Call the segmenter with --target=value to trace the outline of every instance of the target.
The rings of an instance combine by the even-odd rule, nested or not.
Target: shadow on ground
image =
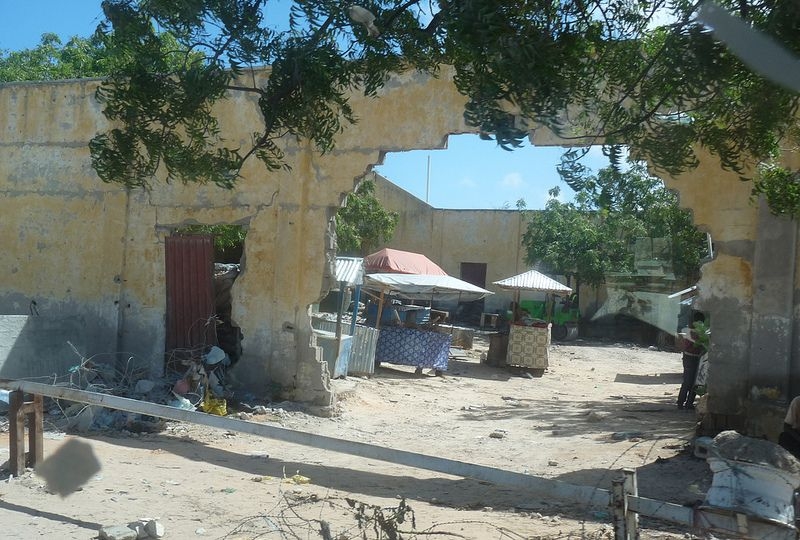
[[[296,471],[311,479],[312,484],[328,489],[367,496],[394,499],[402,496],[409,500],[467,510],[524,511],[546,513],[556,513],[572,519],[591,521],[607,521],[608,513],[602,508],[588,508],[554,500],[550,497],[524,490],[471,479],[447,477],[419,478],[407,475],[394,475],[364,470],[357,470],[328,464],[288,461],[269,457],[245,455],[229,450],[214,447],[189,438],[158,434],[140,438],[114,437],[90,434],[88,438],[119,446],[147,450],[156,448],[191,461],[206,463],[238,471],[248,475],[278,477],[289,476]],[[369,462],[365,460],[363,467],[369,469]]]
[[[532,399],[515,396],[505,396],[503,405],[490,405],[470,409],[461,413],[462,419],[489,423],[511,418],[530,420],[534,429],[549,437],[562,437],[578,435],[595,435],[597,440],[615,442],[625,439],[637,438],[650,440],[684,434],[688,437],[695,425],[695,417],[691,411],[677,410],[670,396],[662,400],[652,401],[639,400],[622,396],[612,397],[602,401],[580,401],[559,399],[557,395],[548,400]]]

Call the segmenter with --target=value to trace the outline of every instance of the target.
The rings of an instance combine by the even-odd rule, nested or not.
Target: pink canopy
[[[367,273],[389,273],[412,274],[439,275],[447,275],[445,271],[425,256],[421,254],[404,251],[389,248],[385,248],[364,258],[364,265]]]

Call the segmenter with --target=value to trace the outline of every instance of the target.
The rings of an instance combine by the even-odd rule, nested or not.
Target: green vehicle
[[[578,324],[580,317],[580,313],[577,300],[577,294],[573,293],[568,296],[561,297],[553,295],[548,295],[548,300],[541,301],[527,300],[520,301],[520,307],[529,313],[531,317],[547,321],[552,323],[552,339],[560,341],[569,341],[578,337]],[[548,304],[552,305],[552,312],[548,318]]]

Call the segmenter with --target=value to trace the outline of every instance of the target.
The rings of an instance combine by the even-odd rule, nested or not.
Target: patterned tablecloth
[[[402,327],[382,327],[378,338],[375,358],[377,363],[383,362],[427,368],[432,368],[443,371],[447,370],[451,336],[447,334]]]
[[[548,368],[550,338],[551,334],[550,324],[546,327],[532,327],[516,325],[511,325],[506,360],[506,365],[541,369]]]

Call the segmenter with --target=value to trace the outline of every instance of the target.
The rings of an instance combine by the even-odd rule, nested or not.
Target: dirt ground
[[[377,524],[405,518],[397,527],[405,538],[529,539],[534,538],[612,538],[608,510],[583,507],[517,489],[205,427],[171,422],[158,434],[109,432],[74,435],[49,430],[45,435],[45,457],[75,436],[91,445],[103,468],[80,490],[64,498],[48,492],[43,480],[30,471],[19,478],[9,478],[7,470],[0,471],[0,529],[2,538],[96,539],[101,527],[129,522],[144,517],[158,518],[167,530],[165,538],[182,539],[328,538],[332,539],[379,538]],[[680,355],[626,344],[579,341],[551,346],[549,367],[541,377],[531,377],[523,371],[486,366],[479,361],[488,344],[479,334],[471,351],[456,350],[445,376],[415,376],[411,367],[383,365],[372,378],[352,378],[334,381],[339,396],[338,415],[328,419],[304,413],[300,406],[286,402],[269,406],[268,414],[254,415],[252,420],[325,435],[475,463],[608,490],[613,474],[624,467],[637,469],[640,495],[688,505],[702,498],[711,481],[707,463],[690,455],[696,415],[675,407],[681,369]],[[685,538],[690,531],[644,519],[642,538]],[[0,463],[8,459],[8,433],[0,433]],[[404,512],[404,501],[414,513]]]

